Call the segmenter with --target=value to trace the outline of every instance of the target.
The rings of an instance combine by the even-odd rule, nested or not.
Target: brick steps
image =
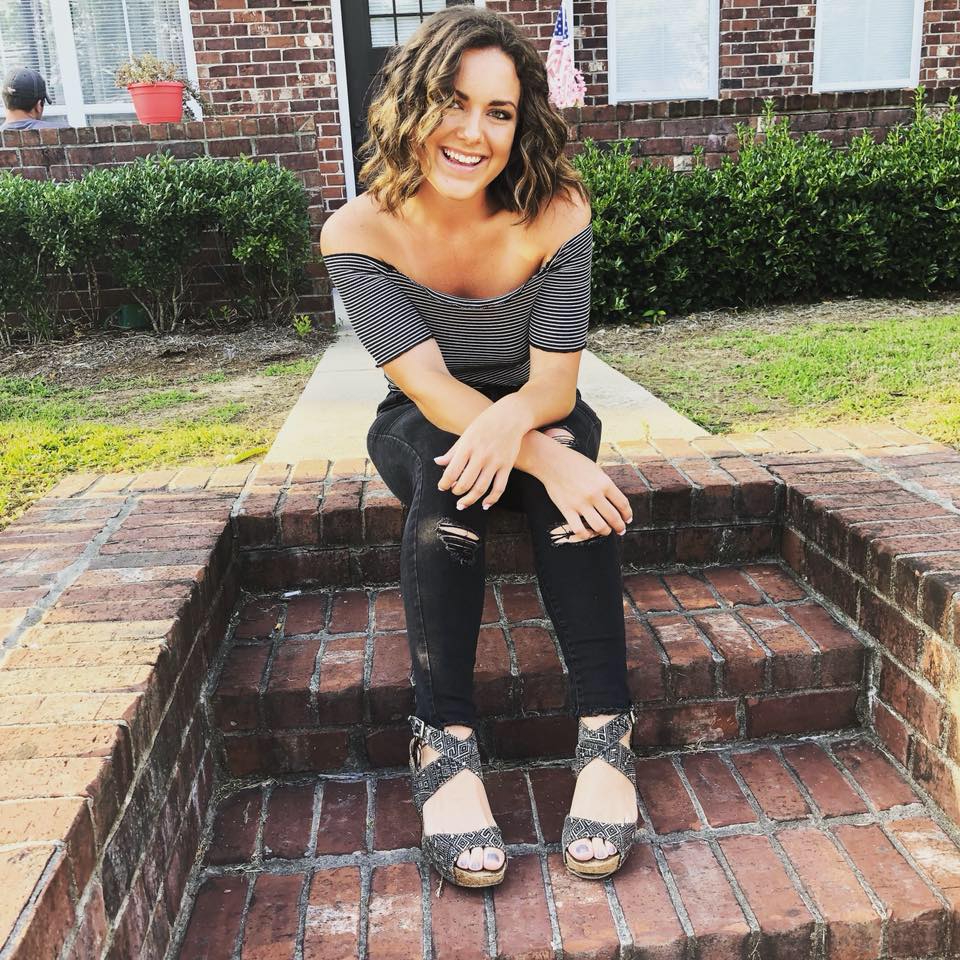
[[[184,960],[236,956],[309,957],[313,960],[444,958],[754,957],[938,958],[958,953],[960,850],[946,834],[940,810],[919,797],[869,734],[798,738],[665,754],[637,762],[642,817],[634,854],[621,873],[604,884],[573,879],[564,871],[559,854],[560,828],[572,794],[573,775],[564,765],[501,766],[485,774],[491,806],[506,838],[510,858],[506,882],[487,895],[445,884],[440,898],[435,897],[436,873],[425,877],[419,854],[419,822],[410,800],[408,777],[395,771],[281,780],[246,786],[223,799],[208,829],[206,859],[194,882],[195,899],[175,928],[172,956]]]
[[[627,573],[624,579],[630,685],[640,710],[633,743],[640,750],[790,733],[810,733],[859,725],[857,706],[863,684],[866,647],[853,633],[833,619],[786,569],[771,562],[662,573]],[[359,590],[329,590],[252,600],[243,607],[210,701],[212,716],[223,735],[228,772],[240,776],[389,767],[404,762],[410,732],[404,718],[414,709],[402,599],[396,587]],[[487,756],[502,760],[570,756],[575,740],[575,722],[568,714],[566,673],[535,583],[530,580],[498,580],[488,583],[474,690],[482,721],[479,732]]]

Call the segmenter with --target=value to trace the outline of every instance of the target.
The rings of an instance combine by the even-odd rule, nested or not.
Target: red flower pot
[[[184,84],[178,81],[168,81],[153,83],[134,83],[127,86],[132,99],[137,117],[141,123],[181,122],[183,113],[183,94]]]

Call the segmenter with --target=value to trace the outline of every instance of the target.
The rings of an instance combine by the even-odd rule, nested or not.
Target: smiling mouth
[[[488,158],[484,157],[461,153],[442,146],[440,150],[446,160],[453,166],[463,169],[471,169],[479,166]]]

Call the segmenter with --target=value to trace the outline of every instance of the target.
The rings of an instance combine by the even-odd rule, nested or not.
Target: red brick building
[[[573,27],[576,60],[587,81],[586,107],[567,112],[574,140],[634,138],[636,152],[683,170],[695,146],[702,146],[711,164],[735,148],[734,126],[762,114],[762,98],[773,97],[778,113],[791,115],[794,130],[814,130],[840,144],[866,129],[878,133],[909,117],[912,89],[922,82],[939,103],[960,86],[960,0],[822,0],[818,3],[781,3],[776,0],[565,0]],[[363,135],[364,91],[391,44],[404,38],[429,13],[449,4],[475,2],[515,18],[544,52],[549,44],[559,0],[155,0],[100,0],[78,5],[59,0],[27,0],[0,8],[0,67],[23,61],[39,67],[51,79],[60,111],[75,127],[131,115],[126,93],[112,86],[112,68],[128,53],[148,49],[178,61],[226,115],[309,114],[316,120],[318,168],[304,174],[328,210],[355,193],[354,164],[344,162]],[[123,22],[115,16],[117,2],[123,9]]]
[[[734,126],[762,113],[762,98],[773,97],[778,112],[792,115],[794,129],[818,131],[839,144],[867,129],[878,132],[909,118],[913,87],[923,82],[936,103],[960,87],[960,0],[822,0],[818,3],[781,3],[771,0],[566,0],[572,16],[576,60],[587,81],[587,106],[567,112],[575,140],[637,138],[636,151],[683,169],[695,146],[704,146],[709,163],[734,149]],[[444,5],[444,0],[338,0],[312,3],[292,0],[188,0],[199,81],[217,103],[230,112],[314,111],[317,119],[323,198],[331,208],[355,193],[354,170],[343,161],[362,134],[363,92],[395,28],[400,38],[425,14]],[[486,0],[487,7],[515,18],[542,50],[548,49],[559,0]]]

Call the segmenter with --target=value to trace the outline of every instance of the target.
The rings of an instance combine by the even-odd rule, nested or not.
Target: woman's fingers
[[[624,519],[618,510],[610,500],[603,498],[596,506],[597,511],[612,530],[621,535],[625,533],[626,529],[626,524]]]
[[[488,494],[484,500],[483,509],[488,509],[500,499],[506,487],[511,469],[504,467],[497,471],[493,484]]]
[[[627,524],[633,522],[633,513],[628,499],[616,485],[611,482],[609,492],[606,493],[607,498],[613,505]]]
[[[582,516],[591,530],[600,535],[605,536],[612,533],[612,528],[601,515],[599,511],[593,506],[587,506],[582,512]]]
[[[461,510],[471,505],[488,491],[496,473],[497,468],[494,466],[488,466],[481,471],[471,487],[460,499],[457,504],[457,509]],[[462,481],[469,471],[467,471],[461,477]]]
[[[439,457],[435,458],[435,462],[441,465],[440,461],[447,460],[447,465],[438,482],[438,489],[445,490],[452,486],[459,477],[467,461],[467,455],[462,451],[458,440],[447,452]]]
[[[565,519],[567,528],[571,539],[582,536],[586,531],[583,521],[576,511],[568,509],[561,510]]]
[[[484,463],[475,457],[471,457],[464,466],[462,471],[450,488],[450,492],[459,497],[463,496],[471,491],[485,467]]]

